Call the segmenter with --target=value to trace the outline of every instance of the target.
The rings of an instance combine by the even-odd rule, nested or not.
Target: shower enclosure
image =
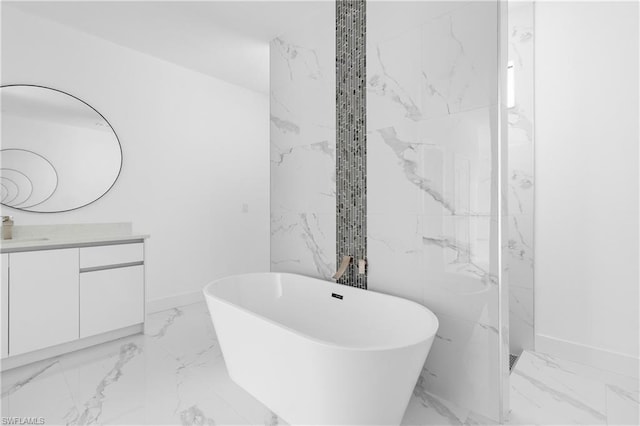
[[[510,315],[508,280],[515,277],[519,290],[529,285],[523,272],[532,251],[526,235],[526,196],[532,192],[525,182],[532,169],[520,163],[514,169],[507,165],[517,144],[519,162],[528,162],[524,141],[510,139],[508,129],[520,129],[526,138],[527,103],[514,110],[507,105],[508,52],[516,45],[508,28],[506,2],[494,0],[459,2],[367,2],[364,8],[337,8],[330,2],[296,30],[280,36],[271,42],[271,271],[300,273],[329,280],[336,269],[336,259],[346,255],[367,258],[366,288],[403,297],[425,305],[439,317],[440,328],[405,415],[404,423],[420,424],[434,407],[465,422],[503,420],[508,412]],[[364,76],[365,86],[349,88],[366,99],[366,124],[358,122],[367,136],[357,147],[364,151],[365,164],[336,162],[336,150],[353,143],[336,130],[336,115],[352,113],[335,99],[344,82],[336,77],[336,21],[336,13],[366,13],[366,27],[347,27],[366,40],[365,53],[354,49],[353,56],[365,54],[366,66],[357,61],[347,63]],[[363,253],[339,253],[335,239],[344,237],[335,219],[344,186],[336,184],[336,177],[344,173],[361,184],[366,209],[355,221],[353,235],[367,242]],[[521,197],[524,209],[512,214],[513,192]],[[529,64],[523,59],[518,74]],[[519,34],[521,44],[527,44],[526,36]],[[522,238],[513,236],[520,230]]]

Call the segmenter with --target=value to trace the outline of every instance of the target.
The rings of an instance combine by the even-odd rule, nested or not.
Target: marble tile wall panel
[[[514,105],[508,107],[508,207],[509,211],[508,226],[508,255],[506,259],[510,292],[510,353],[519,354],[524,350],[534,350],[534,255],[534,231],[534,129],[533,125],[534,99],[534,11],[533,2],[509,2],[508,17],[509,32],[508,59],[513,71],[514,78],[513,83]]]
[[[388,2],[371,2],[368,8],[368,29],[367,72],[368,186],[369,288],[417,301],[434,310],[440,321],[440,328],[419,382],[425,394],[468,412],[449,416],[466,419],[469,412],[496,420],[500,418],[505,390],[503,355],[508,327],[500,313],[504,295],[500,288],[497,196],[498,140],[500,107],[498,103],[498,18],[498,2],[483,1],[468,3],[451,2],[448,9],[436,1],[407,6],[407,14],[421,14],[426,18],[418,23],[415,17],[390,12]],[[410,421],[419,421],[420,410],[413,408]]]
[[[511,348],[518,348],[533,347],[533,340],[534,314],[533,307],[534,305],[532,289],[514,286],[510,286],[509,291],[509,308],[510,344]]]
[[[270,104],[271,122],[270,136],[271,162],[271,271],[292,272],[328,279],[335,273],[336,185],[336,165],[335,122],[336,118],[335,83],[335,16],[334,5],[327,3],[328,10],[320,17],[301,24],[298,30],[281,36],[272,41],[270,46],[271,100]]]
[[[292,213],[282,213],[278,215],[272,211],[271,222],[271,261],[272,271],[278,271],[295,273],[327,279],[331,278],[335,271],[335,213],[316,213],[312,212]]]
[[[367,7],[367,224],[368,288],[425,303],[441,318],[441,330],[419,382],[425,391],[473,414],[472,418],[499,418],[503,383],[500,347],[506,342],[504,316],[499,313],[501,293],[498,268],[497,195],[496,187],[498,119],[501,110],[497,104],[498,18],[497,1],[477,2],[370,2]],[[333,34],[324,34],[325,23],[312,23],[298,33],[287,34],[271,42],[272,113],[271,145],[272,153],[272,269],[328,278],[335,267],[335,171],[335,100],[327,97],[335,94],[326,73],[312,71],[334,67]]]

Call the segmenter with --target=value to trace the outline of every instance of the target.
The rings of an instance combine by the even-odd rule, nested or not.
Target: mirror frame
[[[89,107],[105,121],[115,136],[120,152],[120,166],[117,174],[113,182],[101,195],[90,202],[74,208],[64,210],[48,211],[34,211],[22,208],[14,207],[1,203],[3,207],[9,208],[20,211],[39,214],[47,214],[68,212],[82,208],[95,203],[103,197],[114,187],[120,176],[122,171],[124,160],[122,145],[116,131],[108,120],[96,109],[88,103],[76,96],[59,89],[55,89],[51,87],[33,84],[8,84],[4,85],[0,85],[0,90],[7,87],[31,87],[55,91],[71,97]],[[18,148],[6,148],[9,149],[20,149]],[[0,152],[5,149],[0,148]]]

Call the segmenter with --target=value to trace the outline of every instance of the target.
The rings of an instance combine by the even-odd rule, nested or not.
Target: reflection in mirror
[[[29,85],[2,86],[0,92],[2,115],[0,173],[0,196],[3,205],[32,212],[58,212],[76,209],[91,203],[103,196],[114,184],[120,172],[122,163],[122,151],[117,135],[104,117],[93,108],[76,97],[54,89]]]

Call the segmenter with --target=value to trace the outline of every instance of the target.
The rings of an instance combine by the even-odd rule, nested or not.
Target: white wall
[[[266,271],[269,267],[269,144],[268,99],[265,95],[200,74],[52,22],[25,14],[7,5],[2,6],[2,84],[37,84],[60,89],[81,98],[102,113],[116,130],[123,148],[124,161],[122,173],[114,188],[96,203],[73,212],[54,214],[26,213],[4,208],[2,214],[13,214],[17,225],[108,222],[133,222],[135,232],[151,234],[147,254],[148,299],[157,300],[180,294],[198,292],[208,281],[224,275],[247,271]],[[268,72],[268,62],[257,72]],[[243,213],[243,204],[248,205],[248,213]]]
[[[567,3],[539,2],[536,6],[536,62],[535,66],[536,108],[536,201],[535,210],[536,350],[551,353],[577,361],[637,374],[639,350],[638,193],[638,145],[639,141],[638,76],[638,4],[634,2],[616,3],[571,2]]]

